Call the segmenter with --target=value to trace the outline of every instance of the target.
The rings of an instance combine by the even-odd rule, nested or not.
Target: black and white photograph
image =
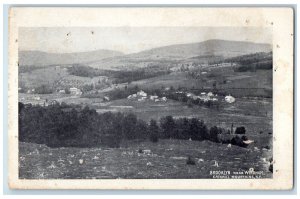
[[[19,71],[18,75],[19,111],[19,179],[150,179],[255,178],[272,178],[273,169],[272,136],[272,34],[270,29],[254,28],[198,27],[145,27],[99,28],[95,27],[71,28],[19,28]]]
[[[292,13],[290,9],[206,8],[73,8],[16,8],[11,11],[9,90],[9,141],[10,187],[21,189],[33,188],[42,189],[180,189],[288,189],[293,185],[293,39]]]

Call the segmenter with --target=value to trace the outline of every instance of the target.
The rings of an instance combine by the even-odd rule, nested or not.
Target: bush
[[[235,145],[246,148],[248,145],[243,142],[244,140],[238,136],[236,136],[231,139],[231,144],[234,145]]]
[[[157,143],[159,140],[158,136],[156,135],[151,134],[150,137],[150,141],[154,143]]]
[[[35,89],[35,93],[40,94],[49,94],[53,93],[53,88],[49,87],[51,86],[46,85],[42,85],[36,88]]]
[[[212,126],[209,132],[209,140],[211,140],[211,141],[219,143],[220,141],[220,140],[218,135],[222,133],[222,130],[219,128],[215,126],[213,128]]]
[[[186,162],[187,165],[195,165],[196,164],[194,160],[189,156]]]
[[[70,94],[71,93],[69,88],[65,88],[65,94]]]
[[[235,134],[245,134],[246,132],[246,131],[245,127],[241,126],[243,127],[237,127],[235,131]]]

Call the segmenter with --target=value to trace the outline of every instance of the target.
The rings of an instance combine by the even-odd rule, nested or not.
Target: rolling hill
[[[89,64],[90,66],[99,68],[103,67],[114,68],[119,68],[144,67],[149,63],[154,64],[159,64],[175,62],[181,61],[189,59],[194,60],[198,58],[202,60],[206,57],[208,58],[214,57],[225,58],[223,59],[259,52],[268,52],[272,50],[272,48],[270,44],[248,42],[237,41],[215,40],[207,40],[207,41],[196,43],[183,44],[173,45],[155,48],[137,53],[121,56],[110,58],[106,58],[99,61],[95,62]]]
[[[24,66],[40,66],[57,65],[78,64],[83,63],[94,62],[105,58],[123,55],[123,53],[117,51],[105,50],[98,50],[96,51],[85,52],[71,53],[61,53],[63,54],[55,53],[48,53],[40,51],[19,51],[19,65]]]
[[[265,44],[257,43],[236,41],[216,40],[208,40],[203,42],[197,43],[184,44],[174,45],[157,48],[152,49],[135,54],[133,54],[133,57],[144,57],[161,58],[159,57],[166,58],[174,58],[185,59],[198,56],[209,56],[213,55],[215,56],[232,57],[247,54],[258,52],[266,52],[271,51],[271,47],[269,44]]]
[[[270,44],[248,42],[219,40],[209,40],[197,43],[181,44],[160,47],[131,54],[124,55],[123,53],[117,51],[105,50],[100,50],[87,52],[69,53],[57,54],[59,53],[49,53],[38,51],[19,51],[19,65],[24,66],[43,66],[54,65],[83,64],[83,63],[92,67],[106,69],[113,69],[120,70],[124,69],[143,68],[152,65],[158,65],[162,67],[187,61],[204,62],[213,58],[224,59],[259,52],[270,52],[272,49]]]

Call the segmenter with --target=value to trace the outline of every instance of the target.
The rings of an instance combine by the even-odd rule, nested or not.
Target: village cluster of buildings
[[[170,69],[172,71],[177,72],[175,71],[180,71],[196,69],[203,68],[220,67],[229,67],[236,66],[236,63],[228,62],[217,63],[213,64],[205,63],[199,63],[189,62],[180,64],[182,63],[176,65]]]
[[[130,100],[144,101],[148,99],[149,100],[156,102],[166,102],[167,100],[167,98],[166,97],[162,97],[160,98],[156,95],[149,95],[145,92],[142,90],[140,91],[135,94],[130,95],[126,98]]]
[[[199,95],[196,95],[192,93],[189,92],[187,93],[186,94],[187,97],[192,99],[195,100],[199,99],[200,100],[205,102],[212,101],[218,101],[217,94],[215,95],[211,92],[205,93],[207,92],[203,92]],[[178,93],[182,93],[182,91],[177,91],[179,92],[175,92]]]
[[[217,97],[218,97],[218,95],[211,92],[205,93],[207,92],[202,92],[200,95],[196,95],[192,93],[188,92],[186,93],[182,91],[178,91],[175,93],[184,94],[189,98],[195,100],[199,99],[200,100],[204,102],[212,101],[215,102],[219,100]],[[235,98],[233,96],[229,95],[228,95],[226,96],[225,97],[225,101],[228,103],[233,103],[235,102]]]

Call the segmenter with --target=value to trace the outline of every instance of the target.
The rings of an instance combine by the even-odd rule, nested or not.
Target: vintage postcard
[[[292,8],[208,8],[194,7],[186,8],[157,7],[73,8],[59,7],[47,8],[11,7],[9,15],[9,184],[11,189],[151,189],[242,190],[285,190],[293,188],[293,107],[294,13]]]

